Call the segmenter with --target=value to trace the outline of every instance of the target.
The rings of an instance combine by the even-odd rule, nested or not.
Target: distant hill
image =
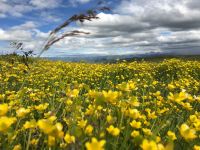
[[[98,63],[114,63],[126,60],[127,62],[136,61],[158,61],[163,61],[164,59],[177,58],[187,60],[199,60],[200,62],[200,55],[173,55],[165,53],[166,54],[160,53],[147,53],[149,54],[131,55],[71,55],[63,57],[43,57],[39,59],[45,59],[55,61],[61,60],[59,61],[74,62],[79,62]],[[21,58],[23,57],[11,54],[7,54],[9,55],[0,55],[0,59],[6,59],[12,61],[13,61],[12,57],[13,58],[20,60],[22,60]],[[31,62],[36,59],[34,57],[30,57],[29,60],[29,62]]]
[[[163,59],[172,58],[177,58],[191,60],[200,60],[200,55],[172,55],[165,53],[167,54],[155,53],[147,53],[149,54],[131,55],[71,55],[64,57],[43,57],[43,58],[51,60],[59,60],[69,62],[82,62],[80,61],[95,63],[113,63],[117,61],[123,61],[121,60],[132,61],[139,61],[143,60],[148,61],[162,61]]]

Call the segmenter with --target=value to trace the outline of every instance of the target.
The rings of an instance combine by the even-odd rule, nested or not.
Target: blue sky
[[[109,12],[102,12],[98,14],[100,19],[89,22],[82,23],[77,22],[69,27],[62,31],[62,33],[71,31],[72,30],[77,30],[90,32],[90,35],[83,35],[75,37],[68,37],[57,43],[48,50],[43,53],[43,56],[61,56],[85,54],[108,55],[141,54],[153,52],[177,54],[200,54],[200,1],[198,0],[114,0],[107,0],[105,4],[113,9]],[[96,0],[0,0],[0,53],[3,54],[13,52],[13,48],[8,44],[12,41],[21,41],[25,43],[25,49],[29,50],[29,49],[33,50],[37,55],[48,36],[50,31],[74,14],[83,12],[88,9],[96,6],[97,2]]]

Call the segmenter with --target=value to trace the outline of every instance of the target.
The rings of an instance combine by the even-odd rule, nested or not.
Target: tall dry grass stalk
[[[87,32],[76,30],[68,32],[63,32],[65,33],[59,32],[63,29],[67,27],[72,23],[75,22],[79,22],[83,23],[85,21],[91,21],[95,19],[99,19],[98,14],[100,12],[110,11],[110,8],[102,5],[104,3],[101,1],[97,3],[97,7],[90,9],[83,13],[77,14],[76,14],[72,16],[61,24],[51,31],[48,38],[47,37],[47,41],[45,41],[45,43],[42,48],[41,51],[38,56],[39,58],[42,55],[44,51],[46,51],[53,45],[66,37],[68,37],[77,36],[83,34],[89,34],[91,33]]]

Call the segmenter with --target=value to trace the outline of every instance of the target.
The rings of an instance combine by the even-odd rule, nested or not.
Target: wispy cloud
[[[69,1],[73,6],[77,6],[79,4],[85,4],[93,0],[69,0]]]

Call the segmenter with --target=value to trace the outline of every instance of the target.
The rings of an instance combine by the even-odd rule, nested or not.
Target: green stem
[[[21,119],[19,119],[16,125],[15,131],[17,131],[18,128],[21,121]]]
[[[123,122],[124,114],[122,112],[120,121],[119,125],[119,129],[121,130],[121,127]],[[114,146],[115,144],[115,149],[119,148],[117,147],[119,139],[119,135],[118,134],[117,141],[116,139]],[[121,132],[122,131],[120,131],[120,132]]]
[[[29,150],[30,143],[31,137],[31,133],[32,135],[31,129],[29,132],[28,139],[27,143],[26,150]]]

